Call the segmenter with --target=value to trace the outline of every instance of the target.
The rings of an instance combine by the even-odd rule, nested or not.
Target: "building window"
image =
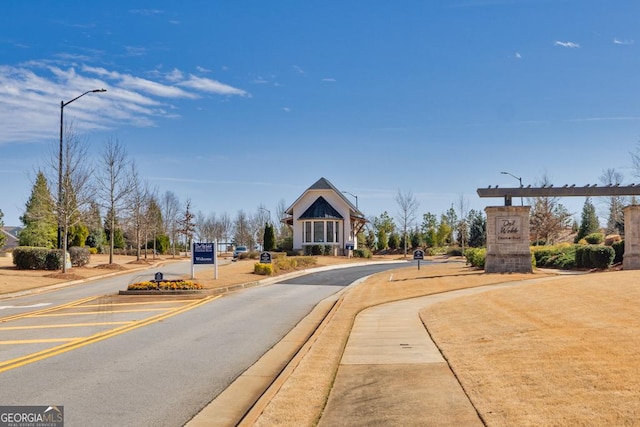
[[[338,221],[336,221],[335,224],[335,241],[336,243],[340,241],[339,236],[339,226],[340,222]]]
[[[305,223],[304,221],[304,240],[307,244],[308,243],[312,242],[312,227],[311,229],[312,224],[310,221],[306,221]]]
[[[334,231],[333,233],[334,227],[334,222],[330,221],[326,223],[326,242],[329,243],[333,243],[334,241]]]
[[[316,243],[320,243],[324,242],[324,221],[314,221],[313,225],[314,227],[313,233],[314,231],[313,241]]]

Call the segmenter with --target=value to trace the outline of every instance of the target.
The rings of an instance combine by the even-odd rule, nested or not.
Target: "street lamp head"
[[[103,88],[104,89],[98,89],[92,90],[93,93],[102,92],[106,92],[107,90]]]

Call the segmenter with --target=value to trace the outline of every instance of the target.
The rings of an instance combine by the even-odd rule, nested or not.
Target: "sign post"
[[[259,262],[265,264],[271,264],[272,262],[272,256],[270,252],[264,251],[260,253]]]
[[[413,255],[413,259],[418,261],[418,270],[420,270],[420,260],[423,260],[424,258],[424,251],[419,249],[418,249],[414,251]]]
[[[217,256],[216,245],[215,241],[212,243],[193,243],[192,257],[191,268],[191,278],[194,279],[195,273],[195,264],[214,264],[214,279],[218,279]]]

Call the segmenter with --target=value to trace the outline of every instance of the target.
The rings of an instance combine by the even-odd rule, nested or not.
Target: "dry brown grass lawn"
[[[525,285],[461,298],[439,304],[421,313],[424,322],[487,424],[493,426],[587,425],[600,426],[638,425],[640,421],[640,356],[638,349],[640,333],[640,271],[622,271],[568,277],[547,283]]]
[[[366,281],[350,289],[345,295],[341,305],[309,351],[275,397],[267,406],[255,425],[259,426],[287,425],[306,426],[315,425],[321,415],[332,385],[339,363],[356,315],[365,308],[392,301],[458,289],[544,276],[544,274],[488,274],[465,267],[464,262],[456,262],[424,266],[419,270],[414,266],[377,274]]]

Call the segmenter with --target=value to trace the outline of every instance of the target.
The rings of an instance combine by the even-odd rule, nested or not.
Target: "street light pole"
[[[514,178],[519,180],[520,188],[522,188],[522,178],[515,175],[509,172],[502,171],[501,174],[504,174],[512,176]],[[521,195],[521,204],[523,207],[523,198]]]
[[[342,191],[342,193],[348,194],[355,198],[356,204],[356,209],[358,209],[358,196],[355,195],[347,191]]]
[[[81,97],[90,93],[106,92],[106,89],[94,89],[83,93],[67,102],[61,101],[60,106],[60,134],[59,149],[58,192],[58,229],[57,231],[58,249],[62,249],[62,218],[61,214],[62,206],[62,195],[63,163],[63,115],[64,107],[68,105]],[[63,259],[63,265],[66,260]]]

